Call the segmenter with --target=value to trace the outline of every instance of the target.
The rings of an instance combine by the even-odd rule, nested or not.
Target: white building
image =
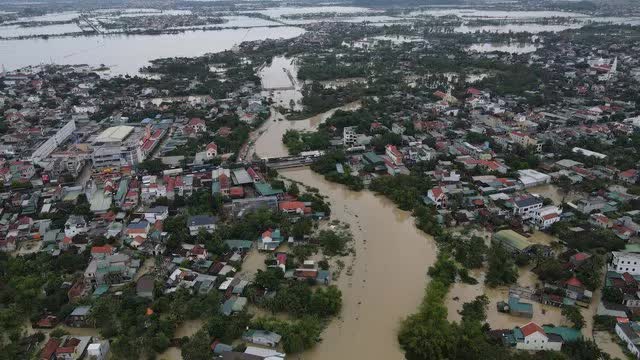
[[[537,196],[530,195],[524,196],[513,199],[513,216],[520,216],[523,220],[527,220],[535,217],[538,210],[543,207],[543,200]]]
[[[532,169],[524,169],[522,170],[518,170],[519,180],[525,188],[533,187],[541,185],[550,183],[552,178],[548,175],[537,171]]]
[[[71,120],[61,128],[51,137],[43,143],[33,152],[31,156],[31,160],[36,163],[44,159],[49,156],[52,152],[56,150],[58,146],[68,139],[73,133],[76,129],[75,121]]]
[[[556,206],[547,206],[537,210],[534,219],[535,224],[541,229],[545,229],[549,227],[556,222],[560,221],[560,216],[563,210]]]
[[[637,331],[634,327],[638,328],[638,323],[617,323],[615,329],[616,333],[619,337],[626,345],[627,348],[636,358],[640,358],[640,352],[638,348],[638,344],[640,343],[640,337]]]
[[[101,169],[101,168],[118,167],[125,164],[134,165],[144,160],[144,154],[142,153],[141,142],[144,132],[141,128],[134,132],[134,128],[130,126],[114,126],[105,130],[94,139],[93,144],[94,150],[92,155],[93,167]]]
[[[614,271],[619,273],[623,273],[627,272],[631,275],[640,275],[640,254],[634,253],[616,252],[612,252],[612,260],[609,266],[609,271]]]
[[[96,360],[106,360],[110,349],[110,345],[108,340],[104,340],[102,341],[89,344],[87,350],[87,354],[90,359],[92,358]]]
[[[65,236],[72,238],[77,235],[82,233],[86,233],[89,229],[89,227],[85,219],[81,216],[71,215],[68,219],[65,224]]]
[[[357,142],[358,138],[358,136],[355,130],[357,128],[353,127],[345,127],[343,130],[343,145],[346,147],[350,147],[354,146]]]
[[[560,351],[562,346],[562,339],[557,339],[546,334],[540,326],[532,322],[531,322],[519,328],[522,335],[516,334],[516,349],[520,350],[539,351]]]

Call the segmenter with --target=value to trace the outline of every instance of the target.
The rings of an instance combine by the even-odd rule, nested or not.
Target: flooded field
[[[280,38],[293,38],[305,33],[303,29],[295,27],[279,27],[272,28],[232,29],[205,31],[192,31],[176,34],[148,35],[125,35],[65,37],[46,39],[0,40],[0,52],[4,66],[9,70],[42,63],[75,64],[86,64],[97,66],[104,64],[111,67],[114,74],[136,74],[141,66],[146,66],[150,60],[168,57],[190,57],[202,55],[209,52],[218,52],[230,49],[244,41]]]
[[[434,241],[416,228],[410,213],[398,210],[393,203],[370,192],[353,192],[340,185],[330,183],[307,168],[281,171],[284,177],[318,188],[322,194],[326,194],[332,206],[333,217],[349,224],[354,235],[356,252],[352,275],[342,274],[337,283],[343,294],[343,309],[339,318],[333,320],[322,336],[323,341],[308,352],[301,355],[302,359],[399,359],[404,358],[396,339],[398,328],[402,319],[416,310],[424,294],[427,269],[435,260],[437,250]]]

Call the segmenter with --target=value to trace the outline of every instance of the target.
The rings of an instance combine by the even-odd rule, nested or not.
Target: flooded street
[[[566,193],[556,186],[552,184],[546,184],[526,189],[526,191],[532,194],[536,194],[552,200],[555,205],[560,205],[564,201],[566,202],[573,201],[580,198],[579,194],[574,192]]]
[[[416,310],[422,299],[426,282],[426,271],[435,261],[437,250],[433,239],[417,229],[409,212],[399,211],[392,202],[367,191],[354,192],[341,185],[331,183],[308,168],[280,171],[284,177],[318,188],[322,194],[327,195],[332,206],[333,218],[349,224],[354,236],[356,253],[351,277],[344,272],[336,283],[343,293],[343,308],[340,316],[332,321],[322,335],[323,341],[308,352],[301,355],[301,359],[402,359],[403,355],[397,341],[397,331],[402,319]]]

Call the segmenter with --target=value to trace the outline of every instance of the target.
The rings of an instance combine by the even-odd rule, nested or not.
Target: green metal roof
[[[363,158],[368,162],[375,165],[375,164],[379,164],[384,163],[384,160],[378,155],[373,152],[368,152],[364,154],[363,153]]]
[[[533,314],[533,305],[529,303],[520,302],[520,299],[514,296],[510,297],[508,301],[509,307],[511,311],[515,311],[520,313],[524,313]]]
[[[255,183],[254,185],[257,191],[263,196],[272,196],[280,194],[284,193],[283,192],[283,190],[279,189],[274,189],[270,184],[264,183]]]
[[[578,340],[582,338],[582,335],[580,331],[572,328],[560,326],[555,327],[551,326],[543,326],[544,332],[548,334],[555,334],[561,336],[565,342],[573,342]]]
[[[495,240],[519,251],[522,251],[528,247],[532,245],[525,237],[519,234],[512,230],[502,230],[494,234],[494,240]]]

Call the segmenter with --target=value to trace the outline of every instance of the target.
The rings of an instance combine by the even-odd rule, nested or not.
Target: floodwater
[[[258,75],[260,76],[263,90],[262,95],[273,100],[276,105],[296,111],[301,111],[303,108],[301,104],[303,96],[301,91],[303,84],[297,79],[298,69],[295,58],[287,58],[283,56],[277,56],[272,59],[271,64],[260,69]]]
[[[454,8],[452,9],[439,9],[421,10],[410,13],[411,16],[423,15],[438,16],[449,16],[453,15],[463,18],[502,19],[521,19],[544,18],[562,17],[567,18],[581,18],[589,16],[587,15],[578,13],[559,11],[512,11],[490,10],[464,9]]]
[[[579,198],[578,194],[572,192],[567,194],[563,192],[560,188],[552,184],[546,184],[526,189],[526,191],[533,194],[537,194],[543,197],[551,199],[555,205],[560,205],[563,201],[573,201]]]
[[[582,24],[565,24],[561,25],[555,24],[544,24],[526,23],[520,24],[508,23],[510,24],[478,26],[469,26],[464,24],[454,28],[454,32],[465,33],[485,32],[494,33],[518,33],[525,32],[534,34],[544,32],[559,32],[570,29],[577,29],[582,27]]]
[[[478,296],[485,294],[490,300],[487,311],[487,322],[492,329],[511,329],[517,326],[521,326],[531,321],[535,322],[540,325],[547,324],[572,326],[561,314],[561,308],[542,304],[522,298],[523,302],[532,303],[534,314],[532,319],[524,318],[498,312],[496,306],[499,301],[507,301],[509,296],[509,287],[501,287],[491,288],[484,285],[485,273],[483,269],[470,271],[470,275],[478,280],[478,284],[474,285],[465,284],[460,282],[455,283],[448,294],[446,303],[449,311],[448,320],[458,322],[462,319],[459,313],[464,303],[472,301]],[[541,286],[535,274],[531,271],[531,267],[519,268],[518,286],[535,289]],[[583,335],[588,338],[592,338],[593,317],[597,308],[597,300],[594,300],[589,308],[581,309],[585,322],[585,326],[582,330]],[[594,299],[599,298],[599,291],[595,291]]]
[[[354,192],[341,185],[331,183],[307,168],[281,171],[282,176],[319,189],[321,193],[327,195],[332,207],[332,217],[350,225],[354,237],[356,254],[350,276],[343,272],[336,283],[343,293],[343,308],[340,316],[332,321],[322,335],[323,341],[300,357],[306,359],[402,359],[403,355],[397,341],[397,333],[402,319],[416,311],[423,297],[427,279],[426,271],[435,261],[437,250],[433,239],[417,229],[410,213],[399,210],[392,202],[367,191]]]
[[[202,55],[206,53],[228,50],[245,41],[296,37],[304,33],[303,29],[295,27],[279,27],[277,28],[229,29],[208,31],[192,31],[176,34],[148,35],[122,35],[67,37],[45,39],[5,40],[0,41],[0,52],[4,66],[10,70],[43,63],[74,64],[87,64],[95,66],[102,64],[112,67],[112,74],[135,74],[152,59],[171,57],[190,57]]]
[[[78,33],[83,31],[74,22],[69,24],[52,25],[35,27],[26,27],[18,25],[6,25],[0,26],[0,37],[6,38],[26,36],[37,35],[51,35],[55,34]]]
[[[528,43],[485,43],[481,44],[475,44],[467,47],[467,51],[483,53],[496,52],[502,52],[514,54],[523,54],[528,53],[535,52],[539,46],[534,44]]]
[[[337,110],[350,111],[357,110],[362,104],[358,101],[336,108],[304,120],[298,120],[294,121],[286,120],[283,115],[272,109],[272,115],[258,131],[259,137],[255,142],[255,153],[263,158],[278,157],[288,156],[288,151],[282,142],[282,137],[288,129],[293,129],[303,131],[308,131],[316,129],[323,122],[334,114]]]

